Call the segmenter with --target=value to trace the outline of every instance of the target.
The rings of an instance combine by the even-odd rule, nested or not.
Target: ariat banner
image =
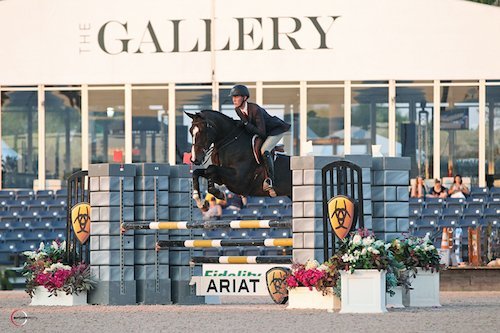
[[[89,203],[82,202],[73,206],[71,210],[71,218],[73,230],[76,236],[81,244],[85,244],[88,240],[90,235],[90,222],[91,224],[90,216],[90,212],[91,208]]]
[[[286,287],[285,280],[290,270],[286,268],[280,267],[274,267],[266,272],[266,281],[269,294],[274,302],[277,304],[285,304],[288,299],[288,291]]]
[[[355,213],[355,207],[354,203],[350,197],[339,195],[332,198],[328,201],[328,216],[333,230],[338,238],[342,239],[348,234],[351,229],[352,225],[354,221]]]

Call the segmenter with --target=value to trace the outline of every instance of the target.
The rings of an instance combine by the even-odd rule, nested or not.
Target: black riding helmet
[[[229,96],[229,97],[236,96],[241,96],[249,98],[250,96],[250,94],[248,88],[244,85],[235,85],[231,90]]]

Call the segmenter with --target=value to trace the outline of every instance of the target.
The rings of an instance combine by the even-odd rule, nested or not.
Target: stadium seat
[[[55,192],[55,198],[57,199],[62,198],[67,199],[68,193],[67,189],[66,188],[64,189],[60,189]]]
[[[479,226],[479,222],[480,218],[478,217],[469,216],[465,216],[459,221],[460,227],[464,228],[467,227],[474,227]]]
[[[260,217],[259,210],[259,209],[255,207],[253,208],[244,208],[240,210],[239,215],[244,219],[257,219]]]
[[[203,255],[206,256],[220,256],[221,254],[219,249],[217,248],[204,248],[203,251]]]
[[[490,198],[491,197],[499,197],[500,199],[500,187],[493,187],[489,189]]]
[[[275,208],[285,207],[290,203],[290,199],[287,197],[279,196],[281,197],[274,197],[266,198],[265,202],[267,207],[272,208],[277,207]]]
[[[269,237],[272,238],[287,238],[291,237],[290,232],[290,230],[285,228],[271,228],[269,231]]]
[[[35,194],[33,190],[18,190],[16,191],[15,192],[16,200],[25,200],[25,201],[34,199],[35,198]]]
[[[483,214],[484,217],[500,217],[500,206],[498,207],[489,207],[484,209]]]
[[[422,238],[426,236],[427,234],[430,238],[432,236],[432,232],[428,230],[416,230],[411,233],[412,235],[413,236]]]
[[[247,197],[247,202],[246,207],[248,208],[252,208],[256,207],[263,208],[265,205],[265,199],[262,197]]]
[[[38,190],[35,195],[36,199],[41,200],[49,200],[54,198],[55,194],[56,193],[52,190]]]
[[[221,219],[225,220],[238,219],[239,217],[239,211],[235,210],[223,209]]]
[[[489,195],[489,191],[487,187],[482,187],[472,186],[470,190],[470,196],[473,197],[479,196],[480,197],[484,197]]]
[[[281,216],[277,207],[273,208],[265,208],[260,210],[260,217],[263,219],[280,219]]]
[[[279,210],[279,214],[280,214],[282,219],[288,219],[292,217],[292,207],[290,206],[285,207],[287,208],[282,208]]]
[[[487,207],[490,208],[496,209],[500,209],[500,202],[491,202],[487,204]]]
[[[11,222],[17,221],[17,217],[18,213],[17,212],[5,211],[0,211],[0,224],[3,224]]]
[[[424,217],[439,217],[441,214],[441,209],[436,207],[432,208],[426,208],[422,209],[421,216]]]
[[[420,217],[421,213],[423,208],[421,204],[410,204],[409,207],[409,216],[412,217]]]
[[[211,230],[207,230],[206,234],[208,239],[225,239],[229,237],[228,231],[224,229],[215,229]]]
[[[240,248],[236,247],[228,247],[226,248],[222,248],[222,255],[225,256],[239,256],[241,255],[241,251]]]
[[[444,203],[444,199],[442,198],[427,197],[425,200],[425,207],[428,208],[436,208],[441,209]]]
[[[451,207],[460,206],[460,207],[464,206],[465,203],[465,199],[463,198],[446,198],[446,199],[445,203],[446,207]]]
[[[460,219],[458,216],[457,218],[449,217],[447,218],[443,218],[438,220],[438,228],[441,229],[444,227],[448,227],[454,228],[460,225],[459,224]]]
[[[424,203],[424,199],[422,198],[418,198],[410,197],[409,199],[409,203],[412,204],[418,204],[423,205]]]
[[[245,256],[259,256],[261,253],[260,247],[256,247],[254,246],[252,247],[243,247],[242,250],[242,255]]]
[[[244,239],[249,238],[249,231],[246,229],[231,229],[229,232],[229,236],[228,234],[229,239]]]
[[[34,199],[32,200],[26,201],[26,209],[29,210],[34,210],[32,209],[41,210],[45,210],[47,206],[47,201],[44,199]]]
[[[15,195],[14,191],[10,190],[0,190],[0,200],[11,200],[15,199]]]
[[[455,217],[459,218],[462,214],[462,207],[446,207],[442,209],[441,215],[443,218],[448,217]]]
[[[482,213],[482,207],[476,206],[472,207],[467,207],[463,210],[462,215],[464,217],[477,217],[477,218],[481,217]]]

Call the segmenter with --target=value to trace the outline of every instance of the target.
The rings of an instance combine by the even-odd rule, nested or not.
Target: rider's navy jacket
[[[254,103],[247,102],[248,117],[244,114],[242,112],[239,108],[235,108],[235,110],[238,115],[243,122],[247,123],[246,128],[249,132],[256,134],[264,139],[270,136],[274,136],[285,132],[289,130],[290,125],[277,117],[269,115],[265,109]]]

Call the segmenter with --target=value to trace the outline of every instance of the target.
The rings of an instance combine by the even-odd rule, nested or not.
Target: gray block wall
[[[135,230],[134,270],[136,283],[136,293],[137,303],[146,304],[171,304],[171,284],[169,270],[169,249],[155,251],[155,244],[160,238],[168,240],[169,234],[168,230]],[[149,163],[133,164],[136,168],[134,202],[135,222],[145,221],[150,222],[169,221],[169,182],[170,168],[169,164]]]
[[[105,164],[95,164],[89,166],[91,217],[90,256],[91,271],[97,282],[96,288],[89,292],[88,300],[90,304],[121,305],[136,303],[136,283],[134,273],[134,231],[130,231],[122,237],[120,233],[120,226],[122,222],[134,221],[134,187],[135,167],[131,165]]]
[[[409,222],[408,218],[409,212],[409,191],[408,187],[409,183],[410,158],[404,157],[373,157],[372,178],[373,224],[373,230],[379,238],[389,241],[395,238],[402,238],[404,233],[409,232]]]
[[[374,231],[379,238],[387,240],[402,236],[403,233],[408,231],[408,191],[410,162],[409,158],[390,157],[374,158],[369,155],[347,155],[342,158],[331,156],[308,156],[292,157],[291,161],[293,192],[293,209],[292,213],[293,233],[293,261],[303,263],[309,259],[324,260],[323,255],[323,220],[321,180],[321,169],[326,165],[334,161],[347,160],[361,167],[362,171],[363,197],[363,213],[364,227]]]
[[[204,304],[206,299],[195,295],[195,287],[189,285],[192,275],[201,276],[201,266],[190,267],[190,258],[193,256],[202,255],[202,250],[197,250],[185,248],[173,248],[169,250],[170,271],[170,275],[172,286],[172,302],[179,304]],[[177,165],[170,168],[169,190],[169,213],[171,221],[184,221],[201,220],[202,217],[199,209],[195,207],[193,209],[194,202],[192,198],[192,176],[189,166],[185,165]],[[188,230],[171,230],[169,234],[171,240],[202,239],[203,230],[199,229],[190,229]]]

